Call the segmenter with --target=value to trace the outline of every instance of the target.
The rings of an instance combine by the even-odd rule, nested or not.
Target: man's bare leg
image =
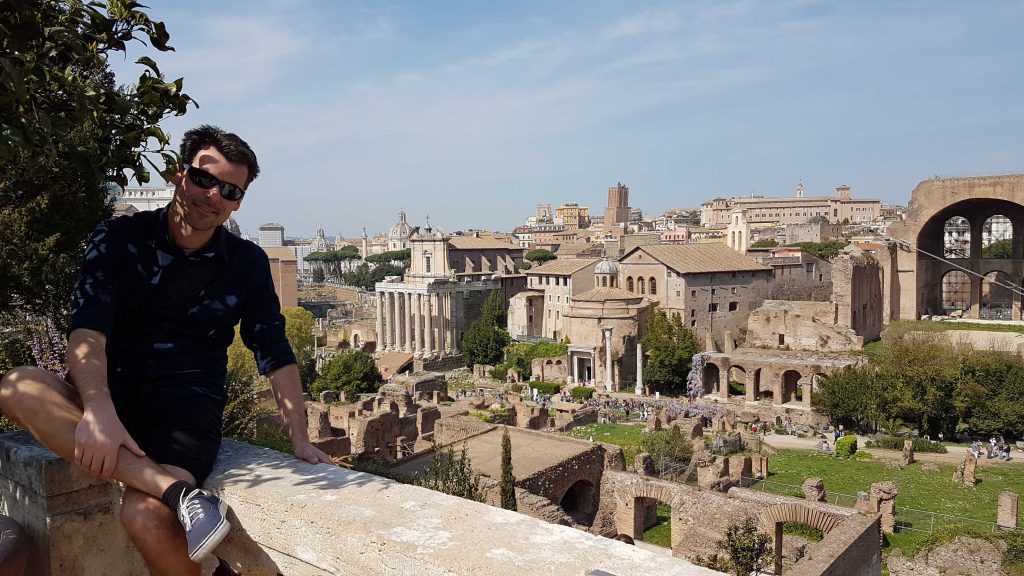
[[[8,372],[0,381],[0,412],[10,417],[29,432],[43,445],[69,462],[74,462],[75,432],[83,413],[74,388],[47,371],[33,367],[19,367]],[[154,497],[159,500],[168,487],[179,479],[162,466],[148,458],[136,456],[122,446],[118,451],[117,464],[111,476],[129,487]]]
[[[140,552],[152,576],[200,576],[201,566],[189,559],[184,531],[175,513],[166,506],[159,497],[154,497],[133,488],[127,487],[124,495],[121,512],[121,521],[129,536]],[[184,480],[194,485],[196,479],[184,469],[164,464],[165,469],[177,479]]]

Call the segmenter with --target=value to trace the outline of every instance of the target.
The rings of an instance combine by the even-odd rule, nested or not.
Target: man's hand
[[[333,463],[328,455],[308,442],[295,444],[293,453],[298,459],[307,461],[312,464],[324,463],[329,464]]]
[[[112,474],[116,466],[119,448],[123,445],[134,455],[144,457],[144,452],[129,434],[111,406],[110,408],[86,409],[76,429],[74,460],[77,465],[91,474],[106,478]]]

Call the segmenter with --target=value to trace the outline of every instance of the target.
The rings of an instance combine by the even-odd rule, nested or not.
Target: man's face
[[[212,230],[226,222],[231,214],[241,206],[241,200],[231,201],[225,199],[220,195],[219,186],[207,189],[197,186],[182,170],[175,179],[176,189],[175,200],[179,203],[185,223],[198,232]],[[248,175],[248,168],[243,164],[230,162],[212,145],[200,150],[193,159],[191,165],[204,170],[222,181],[244,188]]]

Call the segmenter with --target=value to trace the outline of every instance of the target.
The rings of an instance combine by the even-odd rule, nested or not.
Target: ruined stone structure
[[[763,530],[774,536],[776,547],[776,574],[781,573],[782,525],[786,522],[801,522],[821,530],[825,535],[812,558],[798,562],[788,574],[803,576],[834,574],[857,576],[877,576],[881,568],[881,543],[879,517],[877,513],[859,513],[853,509],[734,487],[726,493],[700,490],[690,486],[615,470],[606,470],[602,482],[601,506],[592,530],[626,534],[637,540],[642,540],[649,509],[654,503],[661,502],[671,506],[671,546],[673,556],[692,557],[713,550],[729,525],[749,516],[756,517]]]
[[[996,282],[1008,282],[1019,285],[1024,277],[1024,175],[934,179],[921,182],[912,193],[904,221],[892,224],[887,231],[897,241],[887,247],[881,258],[884,278],[883,313],[885,320],[917,319],[924,315],[941,315],[962,310],[965,317],[1021,320],[1021,296],[1001,288]],[[996,216],[1009,221],[1006,237],[1012,246],[1010,258],[985,258],[983,250],[994,238],[986,238],[986,230]],[[966,241],[955,247],[947,241],[946,226],[962,224],[967,227]]]
[[[850,354],[802,352],[753,348],[742,348],[726,353],[707,353],[703,374],[704,393],[726,400],[730,398],[740,399],[747,402],[766,401],[774,405],[784,405],[791,408],[810,409],[811,393],[818,378],[838,370],[845,366],[861,362],[862,358]],[[741,396],[730,396],[729,380],[743,384],[745,393]]]
[[[375,397],[344,405],[327,405],[316,402],[307,402],[310,441],[332,456],[343,456],[351,454],[374,454],[387,459],[397,459],[428,448],[434,432],[434,425],[441,416],[436,403],[447,396],[446,382],[432,374],[418,374],[395,378],[392,383],[383,385]]]
[[[404,278],[390,278],[376,284],[377,299],[376,332],[380,340],[377,349],[383,352],[399,351],[413,354],[417,359],[459,356],[458,344],[469,325],[479,317],[481,305],[490,292],[501,293],[505,302],[525,287],[525,277],[517,273],[522,264],[522,249],[505,241],[476,233],[464,235],[449,235],[428,226],[413,229],[409,238],[411,261],[409,270]]]

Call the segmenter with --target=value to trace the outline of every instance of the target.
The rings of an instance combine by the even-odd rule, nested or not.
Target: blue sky
[[[719,196],[790,196],[801,179],[809,195],[830,195],[839,184],[851,185],[854,196],[905,204],[914,186],[927,177],[1022,172],[1024,156],[1024,50],[1021,46],[1024,2],[820,2],[816,0],[646,3],[591,0],[558,2],[366,2],[291,0],[154,2],[148,14],[166,23],[176,52],[156,56],[166,78],[185,78],[185,89],[201,106],[163,124],[177,138],[191,126],[210,122],[241,134],[256,150],[263,170],[235,219],[252,233],[262,222],[280,222],[289,236],[309,236],[321,225],[329,235],[387,231],[402,206],[416,226],[429,211],[431,222],[448,230],[474,228],[511,230],[540,203],[578,202],[602,214],[608,187],[620,181],[631,187],[631,204],[652,215]],[[131,60],[147,51],[137,48],[114,66],[124,83],[139,73]]]

